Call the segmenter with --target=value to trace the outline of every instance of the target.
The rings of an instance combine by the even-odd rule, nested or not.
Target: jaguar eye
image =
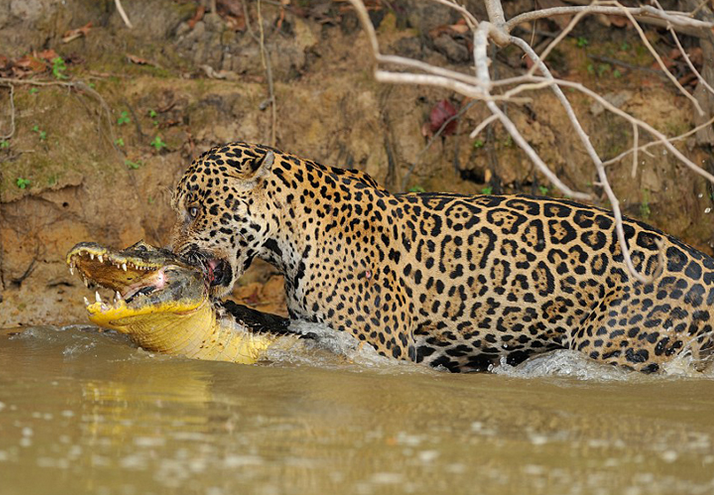
[[[198,207],[194,206],[190,206],[187,211],[190,218],[193,219],[198,215]]]

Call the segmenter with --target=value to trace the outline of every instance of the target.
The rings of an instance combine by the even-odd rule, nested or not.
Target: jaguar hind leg
[[[676,355],[686,351],[691,352],[698,359],[700,354],[712,354],[712,341],[701,335],[711,332],[711,325],[707,324],[708,312],[705,319],[696,313],[692,313],[670,305],[653,303],[652,299],[622,291],[613,290],[591,311],[569,335],[565,343],[570,348],[583,352],[593,359],[607,363],[647,373],[659,371],[664,363],[669,361]]]

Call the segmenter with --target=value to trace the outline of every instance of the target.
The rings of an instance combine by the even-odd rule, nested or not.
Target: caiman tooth
[[[98,255],[98,259],[101,264],[102,262],[103,264],[104,260],[102,255]]]
[[[115,295],[114,302],[118,302],[122,300],[121,294],[117,291],[116,290]]]
[[[72,264],[70,264],[69,269],[71,275],[73,276],[74,274],[74,268]]]
[[[93,260],[94,260],[95,256],[93,253],[90,253],[90,259]]]
[[[98,292],[99,291],[95,291],[95,298],[96,302],[102,303],[102,300]]]
[[[122,268],[125,272],[127,271],[127,267],[126,263],[124,263],[122,264]]]
[[[90,304],[89,300],[85,297],[84,296],[84,300],[85,306],[89,306]]]
[[[86,287],[88,288],[89,287],[89,283],[87,279],[83,276],[82,278],[85,286]]]

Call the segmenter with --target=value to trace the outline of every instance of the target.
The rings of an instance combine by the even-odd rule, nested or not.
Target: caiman
[[[312,337],[289,329],[289,320],[278,316],[262,313],[230,301],[220,302],[210,299],[205,275],[200,268],[186,263],[171,252],[141,241],[123,250],[116,251],[95,243],[83,242],[78,244],[67,253],[66,261],[72,273],[77,271],[87,286],[94,285],[110,289],[113,293],[113,301],[103,300],[97,290],[93,303],[84,297],[89,320],[101,327],[115,330],[127,335],[139,346],[149,351],[198,359],[251,364],[263,359],[268,348],[290,349],[302,344],[303,339]]]

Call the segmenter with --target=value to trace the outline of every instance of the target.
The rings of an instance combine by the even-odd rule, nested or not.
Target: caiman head
[[[89,319],[99,326],[112,329],[128,334],[135,343],[147,350],[192,358],[249,364],[257,362],[274,342],[284,336],[290,336],[290,342],[294,342],[301,337],[288,329],[289,320],[277,316],[263,314],[245,307],[227,302],[223,305],[213,302],[209,296],[209,278],[203,266],[194,266],[165,249],[157,248],[141,241],[126,249],[118,251],[93,243],[79,243],[69,252],[66,259],[71,271],[78,271],[87,286],[99,286],[92,303],[85,298]],[[99,292],[108,293],[103,300]]]
[[[66,260],[71,272],[78,271],[87,286],[97,286],[111,290],[112,295],[103,299],[97,289],[92,301],[85,299],[89,319],[98,326],[114,329],[134,336],[144,329],[180,325],[181,321],[195,316],[197,312],[211,308],[207,286],[201,269],[185,263],[168,250],[154,247],[142,241],[117,252],[95,243],[83,242],[78,244],[68,252]]]

